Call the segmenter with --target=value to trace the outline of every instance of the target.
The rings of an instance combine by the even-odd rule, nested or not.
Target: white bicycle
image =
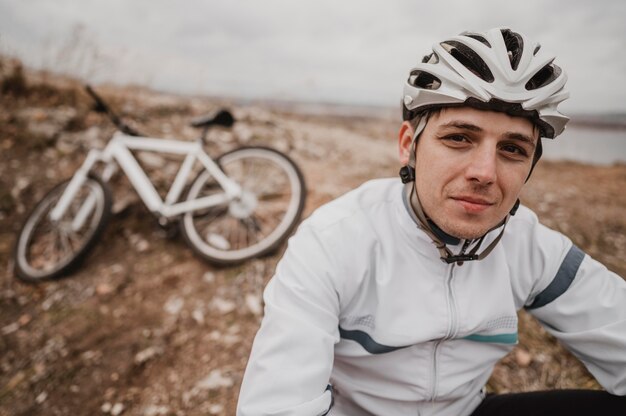
[[[124,123],[90,87],[85,87],[97,104],[97,108],[106,113],[118,129],[103,150],[90,150],[84,162],[72,178],[59,184],[46,194],[26,219],[17,239],[15,250],[15,275],[28,283],[61,277],[68,274],[78,266],[99,239],[110,217],[112,202],[111,193],[107,183],[120,167],[145,205],[163,224],[178,218],[184,239],[198,256],[216,265],[232,265],[275,251],[298,223],[303,211],[306,193],[302,172],[290,158],[276,150],[264,147],[241,147],[226,153],[213,160],[202,147],[211,126],[232,127],[234,120],[232,114],[224,109],[194,121],[191,125],[203,129],[201,137],[195,142],[144,137]],[[184,159],[164,199],[159,194],[131,150],[184,155]],[[198,161],[203,168],[194,180],[190,180]],[[100,178],[93,173],[96,166],[103,168]],[[182,192],[188,187],[186,194],[181,200]]]

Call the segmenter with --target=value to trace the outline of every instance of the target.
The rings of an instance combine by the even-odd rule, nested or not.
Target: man
[[[565,73],[554,64],[551,56],[525,36],[507,29],[493,29],[483,34],[466,33],[434,45],[433,52],[412,70],[404,89],[404,120],[398,133],[402,180],[374,180],[318,209],[297,231],[265,292],[265,317],[255,341],[240,393],[239,415],[416,415],[561,414],[626,414],[626,391],[626,282],[574,246],[568,238],[539,224],[535,214],[519,204],[518,196],[541,154],[541,137],[553,138],[562,132],[568,119],[557,111],[557,105],[567,98]],[[517,311],[525,307],[586,365],[608,392],[574,391],[484,397],[483,388],[496,362],[510,351],[517,340]]]

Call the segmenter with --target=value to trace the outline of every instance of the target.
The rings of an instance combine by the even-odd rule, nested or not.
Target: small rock
[[[242,338],[237,335],[231,334],[224,334],[221,338],[222,343],[229,346],[234,345],[240,342]]]
[[[18,296],[17,300],[19,305],[22,306],[28,305],[30,298],[26,296]]]
[[[212,272],[205,272],[203,276],[203,281],[207,283],[213,283],[215,280],[215,274]]]
[[[118,416],[124,412],[125,408],[123,404],[121,403],[117,403],[112,407],[110,412],[112,416]]]
[[[57,135],[62,131],[62,127],[57,124],[53,122],[44,121],[40,123],[29,123],[27,127],[27,131],[32,135],[41,137],[45,142],[52,142]]]
[[[229,131],[221,129],[215,129],[210,132],[208,137],[208,141],[212,143],[231,143],[233,139],[233,133]]]
[[[167,415],[170,411],[169,407],[163,406],[150,405],[150,406],[145,407],[142,412],[142,416],[162,416]]]
[[[203,311],[199,308],[196,308],[192,313],[192,318],[199,324],[204,324],[205,320]]]
[[[81,358],[86,361],[95,361],[99,360],[102,356],[102,352],[97,350],[90,350],[86,351],[81,354]]]
[[[136,248],[138,252],[142,253],[148,251],[150,247],[150,245],[147,240],[143,239],[136,244]]]
[[[41,404],[46,400],[48,396],[46,392],[44,391],[37,396],[35,400],[37,404]]]
[[[189,391],[183,392],[182,396],[182,400],[183,404],[185,407],[189,407],[194,396],[194,393],[193,388],[192,391]],[[196,395],[197,393],[197,392],[195,393]]]
[[[150,244],[138,234],[131,234],[127,237],[134,248],[136,250],[139,252],[143,252],[147,251],[150,247]]]
[[[48,311],[54,304],[64,299],[64,292],[60,291],[55,291],[57,292],[54,292],[43,302],[41,307],[44,311]]]
[[[8,325],[2,328],[0,332],[3,334],[1,335],[8,335],[16,331],[20,328],[19,322],[15,322],[13,323]]]
[[[101,137],[101,129],[96,126],[92,126],[85,131],[80,134],[81,141],[86,144],[87,148],[103,148],[105,143]]]
[[[174,372],[172,372],[168,374],[167,378],[168,382],[172,383],[173,384],[179,384],[181,380],[179,374]]]
[[[245,297],[245,302],[249,310],[255,315],[261,315],[261,314],[263,310],[261,303],[261,297],[257,295],[251,294],[247,294]]]
[[[18,320],[19,325],[22,326],[26,325],[31,321],[32,317],[28,314],[23,314]]]
[[[164,306],[164,310],[168,313],[172,315],[178,315],[182,309],[184,305],[184,301],[182,298],[176,297],[170,297]]]
[[[233,133],[234,135],[240,143],[245,143],[249,142],[252,138],[254,134],[250,127],[242,123],[237,123],[233,128]]]
[[[517,348],[515,352],[515,359],[517,363],[520,367],[524,368],[529,366],[533,359],[530,353],[525,350]]]
[[[217,297],[212,300],[211,305],[212,308],[217,310],[219,313],[223,314],[227,314],[231,312],[236,309],[236,305],[234,302]]]
[[[75,108],[68,106],[58,106],[53,109],[49,109],[46,111],[51,120],[63,128],[69,124],[77,115],[77,111]]]
[[[15,184],[11,190],[10,193],[11,197],[15,200],[21,199],[20,198],[20,196],[25,189],[30,185],[30,181],[27,178],[21,177],[16,180]]]
[[[41,376],[45,374],[46,372],[46,367],[45,363],[41,362],[38,362],[33,365],[34,372],[35,371],[36,376]]]
[[[134,362],[139,365],[144,363],[163,353],[163,349],[161,347],[151,346],[139,352],[135,355]]]
[[[215,415],[219,414],[223,414],[224,407],[222,405],[218,404],[214,404],[209,407],[208,410],[209,413]]]
[[[101,411],[104,413],[110,413],[112,408],[112,404],[108,402],[105,402],[101,407]]]
[[[100,296],[108,295],[109,294],[113,292],[114,290],[113,286],[107,283],[101,283],[96,286],[96,293]]]
[[[291,146],[288,140],[283,138],[275,138],[272,143],[272,147],[284,153],[289,153],[291,149]]]
[[[221,387],[230,387],[233,385],[233,381],[229,378],[222,375],[220,370],[213,370],[208,376],[198,382],[196,385],[197,389],[210,390],[217,389]]]

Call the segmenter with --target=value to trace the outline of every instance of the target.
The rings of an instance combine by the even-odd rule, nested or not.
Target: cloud
[[[102,62],[90,74],[94,79],[147,84],[152,87],[174,91],[229,95],[247,98],[280,98],[397,105],[406,73],[429,49],[432,42],[467,29],[481,30],[506,24],[539,40],[544,47],[556,53],[559,61],[569,71],[572,99],[563,107],[575,111],[626,111],[626,84],[621,81],[626,65],[624,50],[626,3],[620,0],[603,1],[601,7],[578,0],[503,2],[494,0],[418,2],[407,0],[392,0],[385,2],[346,0],[339,2],[328,0],[290,2],[279,0],[239,0],[228,2],[193,0],[182,2],[170,0],[60,0],[53,2],[42,0],[15,1],[0,0],[0,48],[16,53],[31,65],[64,69],[54,58],[71,40],[71,33],[79,25],[83,25],[84,48],[91,47]]]

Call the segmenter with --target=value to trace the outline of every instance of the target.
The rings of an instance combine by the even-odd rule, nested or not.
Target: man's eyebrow
[[[536,148],[536,142],[529,136],[521,133],[515,132],[508,132],[503,135],[503,136],[509,139],[514,140],[521,141],[526,143],[531,146],[532,146],[533,149]]]
[[[482,128],[476,125],[472,124],[468,122],[460,121],[452,121],[442,125],[442,127],[452,127],[467,130],[479,132],[483,130]]]
[[[452,121],[441,125],[441,127],[448,128],[456,128],[476,132],[481,132],[484,130],[479,126],[468,122],[462,121]],[[502,135],[508,139],[520,141],[530,144],[534,149],[536,147],[536,143],[534,139],[527,135],[517,132],[507,132]]]

